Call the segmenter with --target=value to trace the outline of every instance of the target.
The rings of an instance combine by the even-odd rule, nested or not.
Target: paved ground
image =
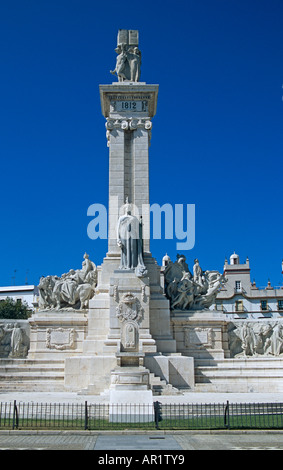
[[[211,393],[189,392],[183,395],[165,396],[157,396],[153,398],[163,403],[226,403],[228,399],[230,403],[244,403],[265,402],[274,403],[283,402],[283,393]],[[11,402],[15,400],[18,402],[27,402],[64,403],[83,403],[87,401],[90,403],[96,403],[109,402],[109,396],[78,395],[77,393],[67,392],[10,392],[6,393],[0,392],[0,402]]]
[[[134,455],[134,451],[153,452],[166,451],[166,455],[182,455],[182,451],[195,450],[283,450],[283,432],[264,431],[240,432],[231,431],[223,432],[208,432],[200,431],[196,432],[154,433],[97,433],[85,431],[78,432],[8,431],[0,431],[0,450],[96,450],[99,457],[105,455],[105,451],[114,450],[118,451],[125,450],[125,455]]]

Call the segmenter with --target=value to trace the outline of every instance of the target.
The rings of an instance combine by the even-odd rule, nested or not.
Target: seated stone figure
[[[53,276],[42,277],[40,280],[39,289],[39,309],[50,309],[54,308],[58,310],[61,308],[67,308],[82,309],[87,308],[89,300],[93,297],[97,279],[97,270],[95,264],[89,260],[89,255],[85,254],[81,269],[77,270],[72,269],[67,273],[63,274],[61,277]]]

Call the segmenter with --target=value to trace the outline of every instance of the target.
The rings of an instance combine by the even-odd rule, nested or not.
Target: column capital
[[[152,122],[150,117],[141,118],[123,117],[117,119],[108,117],[105,124],[106,130],[107,145],[109,146],[110,136],[111,131],[116,130],[114,129],[119,129],[123,131],[134,131],[138,129],[143,129],[149,132],[149,141],[151,137]]]

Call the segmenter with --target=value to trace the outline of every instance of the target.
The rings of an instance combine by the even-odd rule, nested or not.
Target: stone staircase
[[[257,392],[283,392],[283,358],[265,357],[237,357],[239,358],[205,361],[202,365],[202,361],[198,360],[195,367],[195,391],[204,392],[217,392],[221,393],[232,392],[236,393]]]
[[[170,384],[163,380],[158,376],[150,372],[149,377],[150,385],[152,390],[153,396],[170,395],[177,395],[183,393],[177,389]],[[99,394],[98,388],[104,387],[104,390],[100,394],[102,396],[109,396],[110,391],[109,390],[109,377],[102,378],[100,377],[98,382],[92,384],[78,392],[79,395],[91,395],[95,394],[95,395]]]
[[[16,359],[2,358],[0,361],[0,393],[21,391],[24,392],[61,392],[66,391],[64,384],[64,369],[65,367],[64,360],[50,359]],[[181,392],[153,373],[150,373],[150,383],[154,396],[163,395],[175,395]],[[77,393],[83,395],[96,395],[100,393],[105,395],[109,389],[109,376],[103,378],[99,377],[98,381]]]
[[[64,391],[64,360],[56,360],[48,359],[44,360],[22,359],[7,359],[0,359],[0,393],[17,391],[30,392],[36,391],[41,392],[45,392],[49,391],[54,392]]]
[[[181,393],[181,392],[170,384],[153,373],[150,373],[150,383],[153,395],[155,396],[166,395],[176,395]]]

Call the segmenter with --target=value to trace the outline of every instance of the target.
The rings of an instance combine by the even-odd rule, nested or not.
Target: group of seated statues
[[[89,259],[89,255],[85,254],[81,269],[76,270],[72,269],[60,277],[50,275],[45,277],[41,277],[39,285],[39,307],[41,310],[54,308],[58,310],[66,308],[83,309],[88,307],[88,302],[93,296],[97,281],[97,269],[95,264]]]
[[[193,310],[209,308],[213,303],[221,286],[226,282],[224,276],[217,271],[203,271],[200,266],[198,259],[194,259],[193,274],[190,272],[184,255],[177,255],[177,259],[174,263],[170,261],[164,270],[165,286],[165,292],[170,301],[171,309]]]

